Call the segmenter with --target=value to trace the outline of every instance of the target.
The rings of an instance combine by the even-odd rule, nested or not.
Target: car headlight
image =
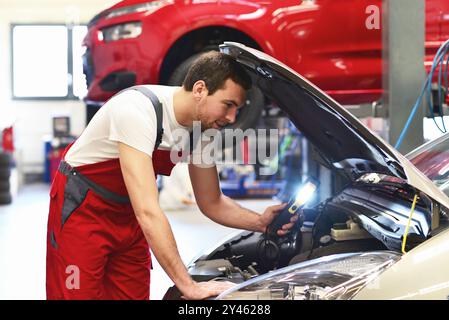
[[[400,259],[401,255],[395,252],[387,251],[378,251],[376,252],[341,254],[326,257],[290,266],[250,280],[228,290],[216,298],[220,300],[320,300],[351,299],[364,287],[375,279],[384,271]]]
[[[163,0],[161,1],[153,1],[124,7],[116,9],[109,11],[105,14],[104,18],[107,19],[120,16],[127,14],[139,12],[153,12],[158,9],[166,5],[174,3],[173,2],[173,0]]]
[[[132,22],[128,23],[120,24],[105,28],[101,30],[101,37],[105,42],[118,41],[116,40],[135,38],[142,33],[142,29],[141,22]]]

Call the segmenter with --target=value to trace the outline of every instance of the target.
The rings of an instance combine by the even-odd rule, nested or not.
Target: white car
[[[252,232],[240,232],[229,237],[195,259],[188,265],[189,273],[198,281],[221,279],[238,283],[235,287],[221,294],[217,299],[313,300],[318,299],[449,299],[449,197],[449,134],[410,153],[408,159],[367,128],[323,92],[284,64],[261,52],[236,43],[226,43],[220,46],[221,51],[233,56],[246,67],[259,89],[277,105],[298,129],[315,147],[321,163],[343,182],[329,197],[303,209],[298,227],[284,237],[280,237]],[[165,298],[176,297],[174,289],[170,289]]]

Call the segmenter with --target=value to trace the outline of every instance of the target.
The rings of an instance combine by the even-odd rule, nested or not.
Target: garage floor
[[[49,186],[45,184],[33,184],[22,188],[12,205],[0,207],[0,300],[9,299],[45,299],[45,277],[46,231],[48,208],[48,194]],[[182,210],[166,211],[167,216],[171,223],[181,256],[186,264],[201,251],[212,246],[224,236],[235,231],[233,229],[218,225],[202,215],[195,205]],[[152,274],[151,299],[161,299],[168,287],[173,284],[154,258],[154,268]],[[268,200],[246,200],[238,202],[244,206],[259,212],[261,212],[272,202]]]

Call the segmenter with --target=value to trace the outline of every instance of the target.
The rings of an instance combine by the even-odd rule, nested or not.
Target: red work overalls
[[[48,299],[149,299],[150,272],[151,260],[148,244],[138,223],[129,201],[118,158],[98,163],[71,168],[67,163],[62,162],[51,187],[50,196],[50,210],[47,234],[47,276],[46,286]],[[153,154],[153,164],[155,173],[169,175],[174,165],[170,160],[170,152],[157,150]]]

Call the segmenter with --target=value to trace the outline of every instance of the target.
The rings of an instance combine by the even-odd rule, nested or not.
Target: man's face
[[[197,120],[201,121],[202,130],[213,128],[216,129],[220,129],[228,124],[234,123],[236,118],[237,110],[244,105],[246,95],[246,91],[239,85],[230,79],[225,81],[224,87],[216,91],[212,95],[208,95],[207,87],[200,93],[196,110]]]

